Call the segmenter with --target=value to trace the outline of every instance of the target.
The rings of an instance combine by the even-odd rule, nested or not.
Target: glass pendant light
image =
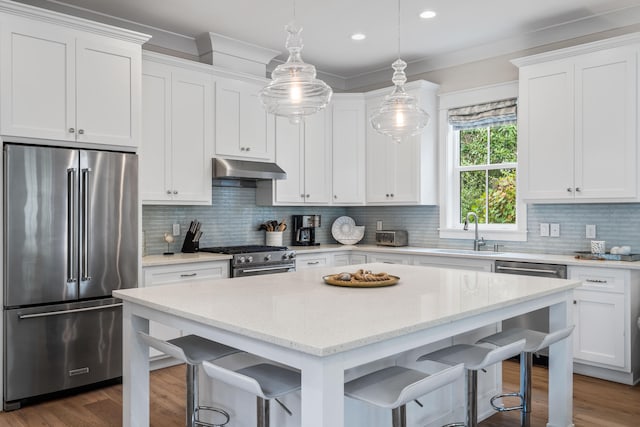
[[[326,107],[332,96],[332,89],[323,81],[316,78],[316,70],[314,66],[303,62],[301,54],[303,46],[300,34],[303,29],[295,24],[295,0],[294,1],[294,20],[285,27],[288,34],[286,43],[286,47],[289,52],[289,56],[286,62],[276,67],[271,76],[272,80],[260,93],[260,99],[265,109],[270,113],[280,116],[288,117],[291,123],[299,123],[303,116],[311,115]]]
[[[417,104],[417,100],[405,91],[404,86],[407,80],[404,70],[407,66],[406,62],[400,59],[400,0],[398,0],[398,59],[391,64],[394,71],[392,81],[395,86],[391,94],[385,97],[383,102],[379,108],[370,118],[370,122],[374,129],[380,133],[391,137],[393,141],[400,142],[403,138],[420,134],[429,121],[429,115],[421,108]]]

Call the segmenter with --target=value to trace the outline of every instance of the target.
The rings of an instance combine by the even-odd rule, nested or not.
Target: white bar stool
[[[346,396],[383,408],[392,409],[392,427],[406,427],[406,404],[409,402],[456,381],[464,375],[464,367],[461,363],[431,375],[415,370],[398,366],[393,366],[382,369],[345,383],[344,392]]]
[[[187,393],[186,416],[186,426],[191,427],[201,426],[208,427],[218,427],[226,425],[230,418],[228,413],[221,409],[208,406],[200,406],[198,395],[199,388],[198,379],[198,367],[204,360],[215,360],[241,351],[240,350],[194,335],[189,335],[166,341],[158,339],[143,332],[139,331],[139,335],[149,346],[186,363],[186,389]],[[198,412],[203,410],[218,413],[224,417],[224,422],[215,424],[199,421]]]
[[[246,367],[235,371],[224,368],[208,361],[203,361],[202,365],[204,370],[209,377],[253,394],[257,397],[257,427],[269,427],[270,400],[275,399],[290,416],[292,412],[281,402],[277,398],[301,389],[301,377],[299,372],[268,363],[262,363]]]
[[[520,353],[525,345],[525,340],[524,339],[493,349],[476,345],[460,344],[449,347],[424,355],[417,359],[419,361],[429,360],[450,365],[464,364],[466,370],[467,382],[467,398],[466,405],[467,411],[466,420],[466,424],[451,424],[454,425],[465,425],[468,427],[477,427],[477,371],[512,357]]]
[[[574,325],[551,333],[546,333],[528,329],[520,328],[514,328],[503,331],[484,338],[478,341],[480,343],[489,343],[498,346],[503,346],[524,339],[526,343],[520,355],[520,393],[508,393],[497,395],[491,398],[491,404],[496,411],[503,412],[517,410],[521,411],[520,423],[522,427],[530,427],[530,418],[532,395],[532,375],[533,355],[555,343],[566,338],[573,332]],[[504,397],[518,397],[521,403],[520,405],[508,407],[495,405],[495,401]]]

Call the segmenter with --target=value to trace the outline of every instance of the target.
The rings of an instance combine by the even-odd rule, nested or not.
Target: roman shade
[[[448,121],[454,130],[470,129],[495,125],[510,124],[516,123],[517,117],[517,97],[503,100],[480,104],[450,109],[448,112]]]

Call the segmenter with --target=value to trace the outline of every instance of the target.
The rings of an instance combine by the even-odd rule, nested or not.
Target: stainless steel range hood
[[[248,161],[227,159],[217,158],[213,158],[213,176],[214,180],[253,180],[287,179],[286,172],[280,168],[277,164],[273,163]]]

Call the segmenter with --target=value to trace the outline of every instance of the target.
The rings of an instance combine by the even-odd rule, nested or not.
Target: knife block
[[[195,235],[191,231],[187,231],[181,252],[186,253],[194,253],[199,251],[199,242],[194,242]]]

